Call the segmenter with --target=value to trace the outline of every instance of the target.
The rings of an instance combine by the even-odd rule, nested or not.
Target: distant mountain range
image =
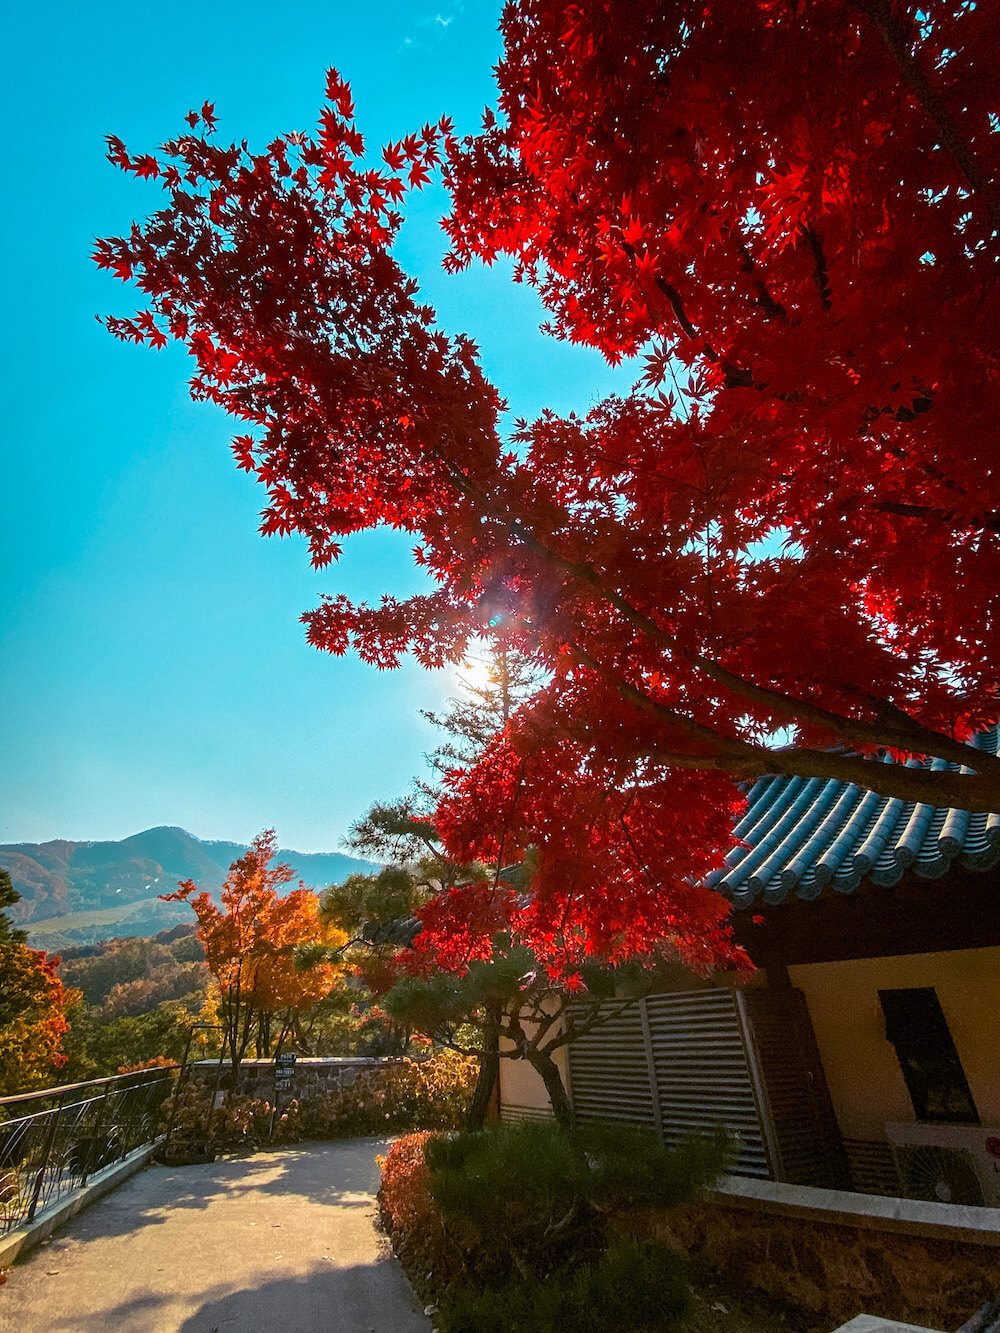
[[[51,949],[112,937],[149,933],[191,918],[190,907],[159,902],[158,895],[174,891],[179,880],[193,879],[203,888],[216,893],[221,887],[230,864],[247,850],[245,845],[224,841],[205,841],[178,827],[161,826],[116,841],[90,842],[64,840],[0,845],[0,866],[7,869],[22,899],[9,913],[28,930],[34,944]],[[297,878],[317,889],[341,882],[351,873],[366,873],[376,868],[371,863],[336,852],[302,853],[282,848],[277,857],[292,866]]]

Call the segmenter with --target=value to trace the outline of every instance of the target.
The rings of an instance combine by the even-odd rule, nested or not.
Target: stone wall
[[[399,1061],[391,1057],[340,1057],[322,1058],[298,1057],[290,1082],[281,1084],[282,1096],[304,1101],[321,1094],[339,1091],[353,1084],[359,1076]],[[236,1078],[236,1091],[241,1095],[272,1099],[276,1090],[274,1059],[247,1059],[242,1062]],[[191,1065],[191,1077],[194,1082],[211,1089],[219,1072],[217,1061],[199,1061]],[[227,1063],[222,1066],[219,1088],[228,1091],[233,1088],[233,1075]]]
[[[924,1203],[729,1178],[703,1202],[666,1213],[647,1213],[633,1223],[640,1234],[652,1235],[726,1277],[727,1281],[773,1297],[810,1315],[843,1322],[862,1311],[888,1318],[945,1329],[958,1327],[985,1301],[1000,1296],[1000,1210]]]

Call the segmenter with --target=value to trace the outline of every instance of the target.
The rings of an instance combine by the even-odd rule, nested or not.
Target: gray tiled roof
[[[779,903],[792,894],[807,901],[818,897],[826,889],[849,894],[866,880],[881,886],[894,885],[908,870],[927,878],[941,877],[955,864],[970,869],[985,870],[1000,861],[1000,813],[978,814],[891,799],[841,781],[770,776],[759,779],[748,793],[748,809],[734,832],[740,843],[727,855],[726,864],[708,882],[742,908],[759,899],[767,903]],[[998,754],[997,727],[974,738],[975,748]],[[957,771],[959,766],[935,759],[927,765],[911,759],[908,766]]]

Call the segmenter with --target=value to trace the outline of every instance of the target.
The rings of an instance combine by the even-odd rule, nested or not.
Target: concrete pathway
[[[387,1144],[368,1139],[306,1146],[203,1165],[148,1168],[93,1205],[12,1270],[0,1291],[0,1331],[11,1333],[311,1333],[424,1333],[430,1328],[403,1273],[374,1224],[374,1193],[379,1182],[375,1157]]]

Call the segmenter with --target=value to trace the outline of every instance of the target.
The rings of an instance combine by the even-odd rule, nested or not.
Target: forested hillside
[[[70,1030],[64,1046],[69,1060],[65,1077],[82,1078],[108,1074],[159,1057],[178,1059],[183,1052],[189,1027],[206,1006],[210,978],[193,923],[187,922],[150,938],[135,937],[111,940],[67,950],[58,969],[63,982],[81,996],[70,1012]]]
[[[12,913],[18,924],[25,926],[38,945],[54,950],[102,938],[153,933],[190,918],[184,905],[160,903],[158,895],[172,891],[179,880],[191,878],[210,891],[220,889],[230,863],[247,849],[234,842],[201,840],[182,828],[164,826],[150,829],[118,841],[86,842],[65,840],[0,845],[0,867],[6,868],[21,899]],[[319,888],[342,881],[349,873],[371,870],[370,864],[337,852],[303,853],[282,848],[278,854],[306,884]]]

